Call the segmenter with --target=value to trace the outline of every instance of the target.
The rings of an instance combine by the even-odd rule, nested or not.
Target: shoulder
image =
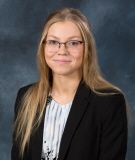
[[[109,107],[110,109],[115,107],[115,106],[119,105],[120,108],[122,103],[124,106],[125,104],[125,98],[124,94],[121,90],[117,90],[112,88],[105,88],[107,89],[102,89],[98,90],[99,94],[92,91],[91,91],[94,98],[94,103],[99,104],[100,104],[100,107],[101,105],[103,110],[103,108],[106,109],[106,107]]]
[[[18,93],[19,95],[23,95],[28,89],[36,84],[37,83],[32,83],[27,85],[26,85],[19,88]]]
[[[109,103],[113,104],[114,103],[125,102],[125,97],[123,92],[121,91],[123,90],[113,88],[109,88],[97,89],[94,91],[88,86],[84,83],[80,83],[79,89],[78,89],[80,93],[79,95],[82,96],[87,93],[88,97],[88,98],[90,101],[95,103],[96,104],[104,105],[105,103],[105,105]]]
[[[23,86],[20,88],[18,90],[15,102],[15,108],[14,106],[15,115],[18,111],[19,106],[20,107],[22,100],[25,94],[28,90],[29,89],[31,89],[29,88],[33,86],[37,83],[34,83],[30,84]]]
[[[100,118],[101,122],[105,122],[109,120],[109,119],[114,120],[112,119],[116,119],[116,117],[120,117],[117,119],[121,118],[120,119],[126,120],[127,112],[126,100],[123,92],[118,90],[109,89],[106,89],[102,90],[102,93],[107,93],[102,95],[95,94],[97,93],[92,92],[93,96],[93,103],[92,103],[95,108],[97,114]]]
[[[32,87],[38,83],[36,82],[34,83],[33,83],[20,87],[18,90],[16,99],[22,99],[22,98],[28,90]]]
[[[92,92],[92,93],[97,100],[98,98],[100,102],[101,99],[101,101],[105,101],[106,103],[108,103],[106,102],[111,103],[109,102],[114,103],[117,101],[125,101],[125,97],[123,92],[120,90],[115,89],[111,88],[108,88],[104,89],[96,90],[99,92],[95,93],[97,92]]]

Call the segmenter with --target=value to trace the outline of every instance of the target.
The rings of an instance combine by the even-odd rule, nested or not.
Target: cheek
[[[49,50],[45,49],[44,49],[45,61],[48,63],[52,56],[53,58],[54,55],[55,54],[47,51]]]
[[[46,57],[50,57],[54,55],[50,52],[49,53],[47,49],[44,49],[45,58]]]
[[[82,63],[83,59],[84,52],[83,54],[83,49],[78,52],[79,53],[74,54],[74,57],[78,63]]]

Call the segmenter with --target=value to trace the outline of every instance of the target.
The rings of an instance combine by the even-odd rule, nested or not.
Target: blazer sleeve
[[[14,123],[17,117],[18,111],[18,110],[20,106],[22,98],[29,87],[30,85],[19,89],[19,91],[18,91],[15,103],[14,110]],[[19,146],[17,141],[15,141],[15,131],[13,131],[12,136],[12,141],[11,156],[11,160],[20,160],[19,155]],[[28,160],[29,159],[27,154],[25,153],[23,160]]]
[[[99,160],[125,160],[127,147],[127,124],[127,120],[126,105],[125,100],[123,94],[120,93],[109,97],[112,97],[108,99],[105,105],[105,109],[102,111],[105,113],[102,113],[102,129],[101,140],[100,149]]]

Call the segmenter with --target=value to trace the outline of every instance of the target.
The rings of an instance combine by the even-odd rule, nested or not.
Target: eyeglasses
[[[67,50],[75,51],[78,50],[81,44],[84,43],[84,42],[76,40],[72,40],[65,42],[61,42],[54,40],[47,40],[44,42],[46,46],[50,52],[57,52],[61,46],[63,44]]]

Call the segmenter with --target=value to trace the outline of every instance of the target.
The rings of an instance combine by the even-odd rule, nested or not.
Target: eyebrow
[[[46,37],[51,37],[56,39],[59,40],[59,37],[53,35],[49,35]],[[78,38],[83,38],[79,36],[71,36],[67,38],[69,39]]]

